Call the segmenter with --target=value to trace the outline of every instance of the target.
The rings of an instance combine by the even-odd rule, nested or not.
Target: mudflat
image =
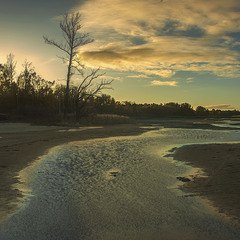
[[[0,127],[0,216],[3,218],[14,210],[16,206],[16,202],[17,198],[22,196],[22,194],[18,189],[14,189],[13,185],[19,181],[17,177],[19,171],[26,167],[26,166],[39,157],[47,153],[50,148],[62,144],[73,141],[84,140],[99,138],[104,138],[118,136],[137,135],[145,131],[136,125],[129,124],[100,127],[77,127],[73,128],[65,127],[47,127],[33,126],[26,124],[18,124],[2,123]]]
[[[198,145],[183,146],[175,151],[175,159],[186,162],[194,167],[201,168],[207,176],[192,176],[192,180],[184,183],[183,190],[194,195],[197,195],[207,199],[211,202],[218,212],[228,217],[240,225],[240,144],[202,144]]]

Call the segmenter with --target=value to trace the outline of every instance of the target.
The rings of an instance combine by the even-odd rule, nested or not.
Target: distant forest
[[[15,71],[16,65],[13,55],[9,53],[6,64],[0,64],[0,120],[40,120],[52,122],[60,121],[63,119],[64,101],[64,95],[66,86],[55,84],[55,82],[47,81],[37,74],[31,63],[26,61],[21,72],[18,76]],[[88,116],[94,116],[98,114],[111,114],[131,117],[136,118],[150,118],[169,117],[186,116],[191,117],[195,116],[204,117],[222,117],[240,115],[240,112],[236,110],[229,110],[225,111],[217,110],[209,110],[199,105],[195,110],[189,103],[177,103],[173,102],[156,104],[137,104],[133,102],[125,101],[121,102],[117,101],[109,95],[103,94],[100,91],[97,95],[93,95],[81,101],[76,104],[77,92],[76,86],[70,86],[68,107],[67,112],[68,117],[74,119],[75,121]],[[77,120],[75,117],[76,112],[80,113]]]

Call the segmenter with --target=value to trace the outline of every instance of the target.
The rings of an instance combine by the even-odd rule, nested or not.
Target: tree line
[[[109,95],[103,94],[101,96],[96,98],[93,103],[97,113],[111,114],[115,114],[133,117],[138,118],[149,118],[172,117],[224,117],[235,116],[240,115],[240,111],[234,110],[214,110],[216,109],[209,110],[203,106],[199,106],[195,109],[188,103],[181,103],[181,104],[173,102],[156,104],[156,103],[149,104],[147,103],[142,104],[138,104],[134,102],[126,101],[121,102],[117,101]]]
[[[64,118],[65,96],[66,86],[57,84],[55,82],[47,81],[37,74],[32,64],[26,60],[22,67],[20,74],[16,75],[16,62],[13,54],[8,54],[6,64],[0,64],[0,113],[2,117],[6,116],[13,119],[23,120],[27,119],[32,120],[60,121]],[[189,103],[177,103],[171,102],[163,104],[138,104],[128,101],[117,101],[109,95],[101,93],[100,91],[80,97],[79,86],[70,85],[69,89],[67,114],[75,120],[91,115],[100,114],[113,114],[134,117],[150,117],[154,118],[161,117],[193,116],[214,117],[223,117],[227,116],[240,115],[240,112],[236,110],[233,111],[209,110],[199,105],[195,110]],[[88,75],[90,79],[96,77],[97,69],[92,74]]]

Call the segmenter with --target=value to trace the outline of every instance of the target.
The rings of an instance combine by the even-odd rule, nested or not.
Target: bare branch
[[[96,94],[101,92],[104,89],[110,89],[112,88],[108,87],[114,81],[112,80],[110,81],[102,80],[101,83],[95,85],[95,87],[93,87],[93,81],[98,78],[104,75],[106,73],[101,74],[97,74],[99,71],[99,69],[94,69],[96,70],[92,70],[92,72],[84,78],[82,82],[79,86],[77,90],[77,95],[78,99],[81,95],[82,98],[84,93],[86,97],[87,96],[90,97],[96,95]]]
[[[71,54],[69,52],[66,48],[66,46],[62,46],[64,45],[58,43],[53,40],[48,39],[46,36],[43,36],[44,39],[46,44],[52,45],[58,48],[63,51],[69,55]]]
[[[76,70],[82,75],[83,75],[82,71],[83,71],[84,68],[85,70],[85,65],[81,63],[77,57],[77,55],[73,60],[73,66],[75,69]]]
[[[91,77],[92,79],[95,73],[96,75],[96,71],[92,70],[91,74],[87,75],[82,81],[78,88],[78,92],[83,91],[84,85],[85,83],[85,87],[86,86],[90,85],[88,84],[89,82],[86,81],[90,78],[90,82],[91,82]]]
[[[84,33],[86,34],[82,34],[74,39],[73,46],[75,48],[80,48],[78,47],[83,46],[85,45],[93,42],[95,40],[91,39],[90,38],[88,33]]]
[[[68,62],[68,58],[67,58],[63,56],[55,55],[60,59],[61,59],[64,64],[66,64]]]
[[[98,94],[102,92],[102,90],[111,89],[113,88],[109,87],[108,87],[113,81],[114,80],[108,81],[104,81],[104,80],[99,84],[98,84],[94,90],[87,92],[83,92],[83,94],[81,96],[82,100],[85,102],[90,98],[97,95]]]

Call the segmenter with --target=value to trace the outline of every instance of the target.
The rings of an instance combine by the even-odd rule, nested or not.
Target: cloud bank
[[[96,40],[95,43],[82,49],[80,56],[83,61],[89,66],[100,66],[106,69],[111,69],[125,71],[135,71],[141,74],[158,76],[164,78],[170,78],[180,71],[210,72],[217,76],[232,77],[240,77],[239,53],[240,49],[239,33],[240,29],[240,8],[238,0],[231,0],[227,1],[219,0],[180,0],[147,0],[88,0],[77,9],[82,13],[85,30],[91,33]]]

